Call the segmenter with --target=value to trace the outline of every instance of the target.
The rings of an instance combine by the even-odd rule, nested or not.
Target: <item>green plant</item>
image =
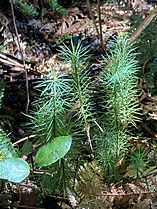
[[[92,120],[93,115],[92,114],[92,99],[91,99],[93,91],[91,87],[92,86],[92,82],[89,73],[88,69],[89,65],[89,56],[88,54],[89,50],[89,46],[82,46],[81,42],[78,42],[76,46],[71,40],[71,49],[64,45],[60,51],[61,55],[64,59],[70,66],[69,71],[69,75],[71,79],[71,90],[70,94],[72,103],[73,103],[73,107],[71,111],[74,112],[75,117],[74,124],[74,129],[77,129],[79,126],[81,130],[86,131],[87,138],[91,148],[92,150],[92,145],[89,132],[90,128],[90,124]]]
[[[48,0],[48,2],[51,8],[58,12],[62,14],[67,14],[67,10],[62,7],[62,6],[58,4],[57,0]]]
[[[0,44],[0,51],[3,51],[5,48],[5,46]]]
[[[47,183],[47,179],[49,179],[54,187],[53,191],[59,189],[61,193],[66,191],[66,185],[73,187],[73,182],[76,175],[77,159],[80,154],[77,149],[83,149],[84,139],[88,139],[89,143],[91,143],[89,133],[89,129],[92,118],[91,108],[92,109],[90,98],[92,91],[90,86],[92,82],[91,82],[88,71],[88,62],[89,56],[87,55],[88,51],[88,47],[83,47],[80,42],[76,47],[72,41],[71,44],[71,49],[64,45],[64,46],[60,52],[65,61],[69,63],[69,73],[60,75],[56,72],[52,72],[43,79],[38,82],[35,87],[40,93],[33,105],[35,110],[28,116],[30,120],[30,126],[32,131],[36,136],[35,145],[40,146],[35,156],[35,165],[39,167],[47,166],[50,173],[53,173],[53,176],[46,174],[40,177],[40,184],[43,183],[43,189]],[[70,150],[72,139],[69,134],[73,136],[73,144],[74,144]],[[52,162],[54,166],[51,166]]]
[[[69,133],[69,128],[68,123],[65,122],[65,115],[69,108],[69,104],[67,100],[67,96],[70,91],[70,88],[68,83],[68,79],[66,75],[59,75],[58,76],[56,72],[51,72],[48,76],[41,80],[37,83],[35,88],[40,92],[41,92],[37,100],[33,103],[34,108],[34,112],[30,115],[29,116],[31,122],[32,132],[35,133],[36,137],[36,143],[39,144],[43,144],[51,142],[55,137],[68,135]]]
[[[33,5],[28,3],[27,1],[23,0],[11,0],[16,7],[18,7],[19,10],[24,14],[29,17],[33,17],[38,15],[38,13],[36,9]]]
[[[88,46],[82,46],[81,42],[75,44],[71,41],[70,48],[65,45],[59,50],[62,57],[69,65],[69,70],[67,74],[60,74],[53,72],[46,76],[37,83],[36,88],[40,93],[37,99],[34,103],[35,108],[33,114],[29,116],[31,123],[32,130],[36,137],[35,143],[37,152],[35,159],[36,166],[40,167],[47,166],[48,172],[37,180],[45,191],[50,192],[65,194],[67,188],[73,188],[78,177],[78,171],[80,167],[86,160],[85,156],[88,156],[88,152],[94,154],[92,145],[97,153],[97,158],[104,171],[105,176],[110,178],[111,182],[121,178],[121,172],[120,167],[128,157],[128,144],[129,128],[139,120],[139,111],[138,102],[136,97],[137,93],[137,75],[138,71],[136,57],[135,46],[129,42],[127,37],[120,33],[118,37],[111,42],[111,48],[105,60],[104,68],[99,79],[100,88],[96,89],[102,97],[103,104],[99,104],[102,108],[102,117],[97,117],[97,112],[94,108],[93,93],[96,92],[94,84],[89,72],[89,63],[90,59]],[[93,120],[101,130],[96,130]],[[73,142],[71,147],[71,140],[70,134],[73,138]],[[87,148],[87,142],[90,146],[90,152]],[[52,181],[50,187],[48,181]],[[95,130],[97,135],[95,138]],[[63,145],[63,149],[59,148]]]
[[[128,144],[127,137],[127,130],[130,124],[135,125],[135,121],[139,120],[138,110],[139,112],[138,103],[136,98],[137,92],[137,70],[138,72],[137,63],[135,49],[133,45],[129,42],[127,37],[119,33],[119,36],[110,43],[111,47],[106,59],[104,58],[105,65],[100,80],[104,89],[105,94],[104,98],[106,102],[104,109],[106,113],[102,119],[103,126],[105,127],[104,133],[99,136],[99,139],[97,139],[97,148],[98,156],[99,160],[105,171],[107,175],[112,175],[116,172],[116,168],[122,161],[126,153],[127,145]]]
[[[32,4],[27,1],[23,0],[11,0],[13,3],[22,13],[28,17],[32,18],[38,15],[38,13],[36,7]],[[48,0],[48,3],[51,8],[56,11],[62,14],[67,14],[66,8],[65,10],[61,5],[60,6],[57,2],[57,0]]]
[[[40,167],[48,166],[64,157],[65,155],[69,150],[71,146],[72,141],[72,137],[70,136],[60,136],[62,137],[58,137],[54,138],[52,142],[44,146],[40,149],[38,151],[35,157],[35,164]]]
[[[30,168],[27,162],[22,159],[18,158],[18,155],[16,150],[12,145],[11,141],[10,140],[6,134],[2,129],[0,126],[0,178],[3,179],[16,183],[20,183],[22,181],[28,176],[30,172]],[[0,86],[0,105],[2,104],[2,100],[4,93],[3,95],[4,89],[4,85],[3,82]]]
[[[136,172],[137,173],[137,177],[139,177],[146,169],[148,165],[149,160],[148,159],[148,151],[146,149],[139,146],[137,146],[131,153],[130,158],[130,162],[133,167],[133,168]]]
[[[28,115],[30,122],[31,131],[36,135],[34,143],[36,147],[37,152],[35,156],[35,167],[42,167],[46,166],[48,170],[48,173],[52,173],[54,175],[50,175],[46,173],[42,176],[37,175],[37,179],[40,179],[38,184],[42,184],[42,188],[44,188],[45,193],[51,193],[48,181],[51,181],[54,187],[52,192],[59,190],[62,194],[65,190],[65,176],[67,156],[66,154],[69,150],[72,142],[72,137],[68,134],[71,134],[71,127],[68,121],[66,121],[66,115],[70,109],[71,105],[69,95],[71,91],[69,75],[68,77],[66,74],[59,75],[59,73],[52,71],[49,75],[37,82],[35,88],[39,93],[36,100],[33,105],[34,109],[31,115]],[[50,165],[53,164],[53,166]]]

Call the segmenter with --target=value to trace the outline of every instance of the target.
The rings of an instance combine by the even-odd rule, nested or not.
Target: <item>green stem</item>
[[[80,82],[80,76],[76,65],[75,64],[74,71],[74,75],[76,75],[74,79],[75,79],[76,83],[76,88],[78,96],[79,103],[81,111],[85,125],[86,128],[87,125],[86,117],[83,110],[84,109],[83,106],[83,98],[84,100],[82,93]]]
[[[119,154],[119,127],[118,116],[117,105],[116,107],[117,99],[117,95],[116,86],[114,86],[114,107],[115,121],[116,135],[116,146],[117,146],[116,151],[116,155],[118,158]]]

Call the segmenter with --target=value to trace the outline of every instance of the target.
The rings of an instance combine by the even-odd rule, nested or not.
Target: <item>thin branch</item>
[[[8,57],[5,53],[1,52],[0,53],[0,62],[3,64],[10,66],[16,66],[22,68],[23,68],[23,65],[17,61]]]
[[[91,7],[90,0],[86,0],[88,10],[90,17],[93,21],[94,26],[96,30],[97,36],[100,37],[98,27],[97,27],[95,19],[93,15]]]
[[[24,67],[23,65],[25,73],[26,84],[26,88],[27,98],[26,106],[25,110],[27,114],[28,112],[28,111],[30,100],[29,89],[28,74],[26,66],[25,59],[23,55],[23,50],[20,44],[20,42],[17,28],[15,18],[14,10],[12,1],[10,1],[11,7],[11,9],[13,21],[15,32],[17,39],[18,45],[21,55],[22,60]]]
[[[31,139],[29,138],[33,138],[37,135],[31,135],[26,137],[25,137],[13,143],[12,145],[15,146],[15,145],[27,140]]]
[[[132,34],[130,38],[131,43],[132,42],[136,40],[145,29],[151,22],[156,16],[157,14],[157,8],[155,8],[153,12],[146,17],[139,25],[137,28]]]
[[[101,11],[100,4],[100,0],[97,0],[98,13],[99,23],[99,29],[100,33],[99,31],[99,37],[101,45],[101,49],[103,53],[104,50],[103,37],[102,33],[102,29],[101,16]]]

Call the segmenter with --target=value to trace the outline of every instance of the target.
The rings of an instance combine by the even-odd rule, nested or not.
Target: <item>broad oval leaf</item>
[[[54,163],[60,159],[65,156],[65,155],[70,149],[72,141],[72,137],[70,136],[60,136],[62,137],[58,137],[54,138],[52,142],[44,146],[40,149],[39,150],[36,155],[35,160],[35,164],[40,167],[42,167],[50,165],[53,163]]]
[[[0,178],[3,179],[7,180],[11,182],[18,183],[22,182],[29,174],[30,172],[30,168],[27,162],[19,158],[8,158],[10,159],[6,159],[0,160]]]

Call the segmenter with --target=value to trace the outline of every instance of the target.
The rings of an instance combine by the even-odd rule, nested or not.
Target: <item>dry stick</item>
[[[14,146],[17,144],[21,143],[21,142],[31,139],[29,138],[33,138],[37,135],[32,135],[25,137],[11,144]]]
[[[11,9],[12,13],[13,21],[15,32],[17,39],[18,45],[21,55],[22,60],[24,67],[23,65],[25,73],[26,85],[27,100],[25,112],[28,113],[29,104],[30,102],[29,87],[28,78],[28,74],[26,66],[25,61],[23,54],[23,51],[21,47],[19,37],[17,28],[15,20],[15,17],[13,5],[12,1],[10,1],[11,5]]]
[[[99,37],[101,45],[101,49],[103,53],[104,50],[103,37],[102,33],[102,29],[101,16],[101,11],[100,4],[100,0],[97,0],[98,13],[99,23],[99,32],[100,30]]]
[[[136,40],[147,26],[148,26],[157,14],[157,8],[155,8],[153,12],[146,17],[139,25],[135,31],[136,32],[133,32],[132,36],[131,34],[130,41],[132,42]]]
[[[13,59],[8,57],[7,54],[6,54],[2,52],[0,52],[0,62],[10,66],[16,66],[22,68],[23,68],[23,65],[16,61],[17,60],[13,60]]]
[[[47,209],[45,208],[38,207],[28,206],[21,205],[7,204],[0,204],[0,206],[8,207],[12,208],[10,207],[16,208],[20,208],[33,209]]]
[[[98,28],[97,27],[96,22],[92,13],[91,7],[90,0],[86,0],[88,10],[90,17],[93,21],[94,26],[96,30],[97,36],[100,37]]]

